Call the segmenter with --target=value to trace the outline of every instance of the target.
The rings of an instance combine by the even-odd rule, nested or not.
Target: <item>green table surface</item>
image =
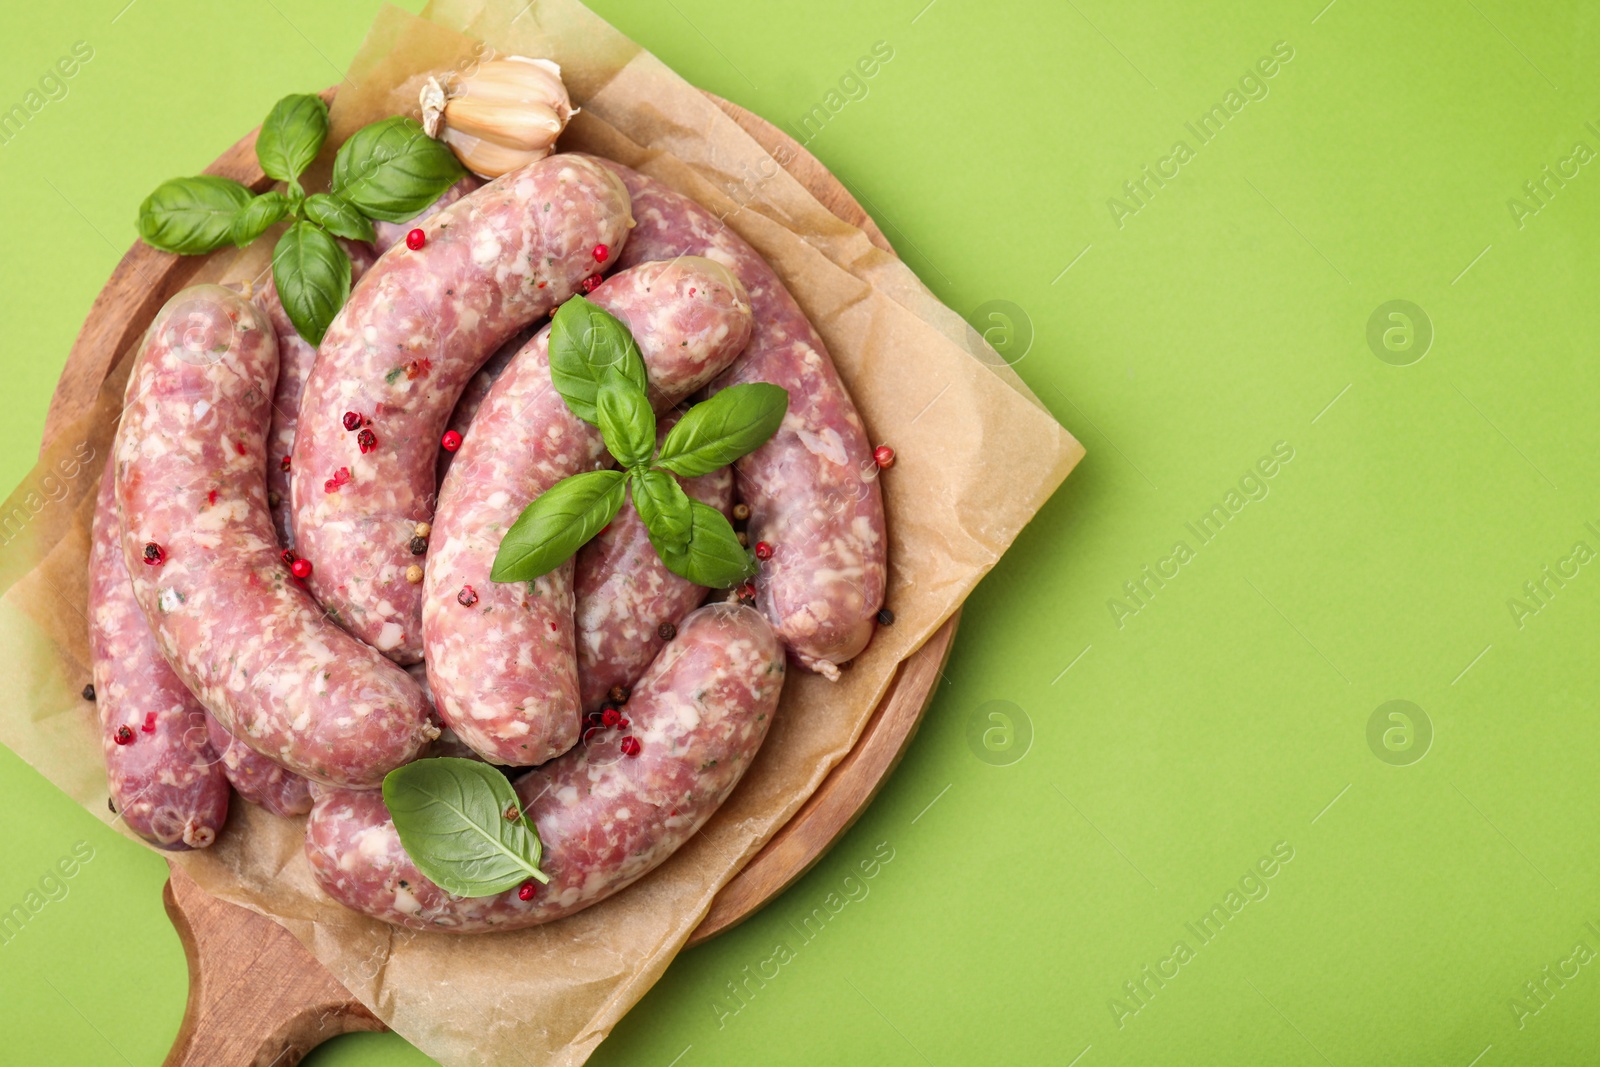
[[[593,1057],[596,1064],[1472,1064],[1592,1062],[1600,1042],[1600,799],[1593,785],[1600,580],[1595,269],[1600,240],[1600,8],[1573,2],[1173,2],[596,0],[596,9],[691,80],[791,129],[823,107],[801,137],[855,192],[934,292],[992,336],[1089,455],[974,595],[923,730],[875,804],[812,872],[743,927],[682,955]],[[0,257],[0,476],[13,486],[32,463],[50,390],[92,299],[131,240],[137,203],[160,179],[202,168],[286,93],[332,84],[359,43],[375,3],[93,1],[9,6],[0,46],[0,106],[21,101],[80,40],[93,54],[0,150],[5,252]],[[177,1030],[187,985],[181,948],[161,908],[162,861],[102,827],[11,754],[0,750],[0,907],[23,900],[74,848],[90,857],[0,955],[0,1062],[90,1064],[157,1063]],[[338,1039],[310,1058],[317,1067],[427,1062],[393,1034]],[[848,74],[876,46],[893,57],[863,83]]]

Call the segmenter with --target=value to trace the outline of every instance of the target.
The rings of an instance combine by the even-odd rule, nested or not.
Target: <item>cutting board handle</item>
[[[186,1013],[164,1067],[293,1067],[314,1047],[341,1033],[386,1030],[383,1023],[350,996],[292,935],[269,919],[207,895],[180,866],[170,863],[171,875],[163,894],[165,906],[183,944],[191,977]]]

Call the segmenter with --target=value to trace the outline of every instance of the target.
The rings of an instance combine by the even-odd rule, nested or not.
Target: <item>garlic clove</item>
[[[541,104],[532,104],[516,109],[508,109],[503,105],[472,97],[459,97],[449,102],[444,109],[444,121],[450,129],[509,147],[520,147],[551,140],[563,130],[565,124],[555,111]]]
[[[508,56],[484,62],[469,73],[428,79],[421,93],[424,131],[449,145],[464,165],[480,176],[492,178],[547,155],[575,111],[561,79],[559,66],[550,60]]]
[[[481,177],[492,179],[550,155],[550,149],[530,150],[510,148],[451,129],[446,128],[439,139],[449,146],[468,169]]]

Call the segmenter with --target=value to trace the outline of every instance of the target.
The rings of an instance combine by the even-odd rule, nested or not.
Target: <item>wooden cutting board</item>
[[[266,917],[208,895],[177,865],[169,864],[171,875],[164,892],[165,905],[185,948],[192,980],[185,1016],[166,1065],[179,1067],[290,1067],[321,1042],[342,1033],[385,1029],[384,1024],[354,998],[288,932]],[[855,821],[893,770],[916,731],[948,655],[958,620],[953,618],[903,664],[858,741],[805,804],[715,897],[710,910],[688,942],[696,945],[742,922],[805,873]],[[204,258],[169,255],[136,241],[98,296],[70,354],[48,409],[44,441],[90,409],[118,356],[139,339],[160,307],[191,278]],[[706,94],[770,154],[787,160],[783,167],[836,216],[862,229],[879,248],[894,253],[886,237],[839,181],[797,142],[764,120],[730,102]],[[272,184],[257,165],[254,130],[220,156],[205,172],[233,178],[260,192]]]

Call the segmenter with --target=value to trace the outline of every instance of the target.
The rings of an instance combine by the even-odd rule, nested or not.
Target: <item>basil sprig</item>
[[[446,757],[419,760],[388,772],[383,783],[383,798],[404,848],[420,872],[447,892],[464,897],[489,896],[504,892],[530,879],[548,884],[549,878],[539,867],[543,846],[508,779],[495,767],[475,760]]]
[[[655,417],[649,401],[646,373],[634,339],[623,324],[579,295],[572,297],[554,314],[548,337],[552,381],[574,415],[600,428],[606,448],[626,471],[606,470],[579,474],[559,482],[530,503],[502,539],[490,576],[496,582],[528,582],[558,568],[615,517],[629,491],[654,548],[669,570],[691,582],[715,588],[734,585],[755,574],[756,564],[721,511],[688,497],[677,478],[704,475],[756,449],[776,432],[787,410],[788,393],[766,382],[733,386],[692,407],[667,434],[657,455]]]
[[[375,122],[352,135],[335,156],[332,192],[307,195],[298,180],[321,150],[329,132],[328,107],[318,95],[292,94],[277,102],[261,126],[254,150],[264,173],[287,186],[256,195],[236,180],[210,175],[173,179],[161,184],[141,205],[137,226],[141,240],[161,250],[185,255],[206,254],[231,243],[242,248],[285,219],[291,224],[280,237],[273,256],[273,278],[288,317],[302,338],[318,345],[350,292],[351,263],[347,254],[331,237],[368,241],[376,239],[371,220],[402,221],[414,217],[466,173],[447,146],[424,135],[415,120],[398,117]]]

